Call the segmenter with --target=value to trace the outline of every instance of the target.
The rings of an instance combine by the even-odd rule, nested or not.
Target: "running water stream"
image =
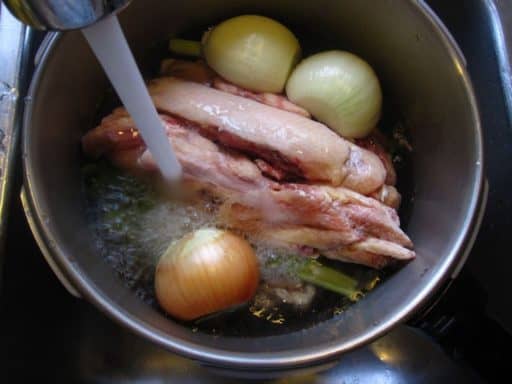
[[[145,143],[159,167],[162,174],[167,180],[172,181],[179,179],[181,175],[181,167],[168,140],[163,124],[150,97],[143,79],[116,16],[112,15],[82,30],[85,37],[102,66],[125,107],[133,119]]]

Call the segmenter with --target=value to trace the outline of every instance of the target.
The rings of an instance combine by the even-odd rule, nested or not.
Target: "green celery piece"
[[[175,38],[169,40],[169,50],[174,53],[181,55],[197,57],[201,57],[202,51],[202,47],[199,41],[188,40]]]
[[[357,301],[362,296],[362,292],[357,289],[358,282],[352,278],[341,272],[323,265],[315,260],[309,260],[297,268],[297,274],[302,280],[329,290],[346,296],[352,301]]]

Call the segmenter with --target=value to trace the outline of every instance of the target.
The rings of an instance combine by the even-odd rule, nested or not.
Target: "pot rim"
[[[249,354],[216,349],[193,343],[186,342],[149,326],[132,314],[126,312],[96,290],[87,277],[81,274],[59,246],[52,241],[53,235],[48,227],[43,224],[34,191],[34,180],[28,155],[28,140],[24,134],[22,144],[24,180],[26,195],[26,213],[33,222],[32,231],[43,243],[63,274],[82,295],[112,319],[143,337],[180,355],[214,366],[244,371],[261,370],[283,370],[320,364],[334,359],[341,354],[371,342],[388,332],[398,324],[405,322],[411,315],[421,308],[444,283],[459,264],[465,261],[462,256],[466,247],[471,245],[470,237],[475,229],[477,213],[482,201],[484,158],[482,133],[478,107],[471,80],[465,66],[465,59],[454,39],[433,10],[422,1],[410,1],[418,15],[427,20],[440,38],[454,65],[457,69],[469,100],[476,136],[476,153],[475,182],[472,187],[471,198],[467,208],[462,228],[449,254],[444,257],[437,271],[414,299],[395,312],[389,319],[370,328],[364,334],[341,345],[320,345],[312,349],[302,349],[293,351],[267,353],[263,352]],[[44,66],[52,50],[63,35],[55,33],[42,48],[42,52],[29,88],[28,97],[32,98],[39,86]],[[23,127],[30,125],[33,106],[29,103],[24,110]]]

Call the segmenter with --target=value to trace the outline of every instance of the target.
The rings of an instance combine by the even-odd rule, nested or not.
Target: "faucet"
[[[14,16],[24,23],[40,30],[57,30],[62,31],[67,30],[80,29],[91,25],[111,14],[119,12],[129,4],[132,0],[4,0],[4,2]]]

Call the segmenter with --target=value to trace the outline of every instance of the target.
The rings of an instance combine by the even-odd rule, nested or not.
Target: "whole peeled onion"
[[[212,228],[204,228],[188,234],[178,241],[170,245],[160,259],[156,269],[155,282],[156,297],[162,308],[171,315],[183,320],[192,320],[202,316],[226,309],[250,300],[254,295],[259,282],[259,271],[257,258],[250,244],[244,239],[228,231]]]
[[[344,137],[353,138],[362,138],[369,134],[376,126],[381,114],[382,104],[382,92],[379,80],[371,66],[361,58],[349,52],[336,50],[318,53],[303,60],[293,71],[286,85],[286,92],[289,99],[309,112],[316,118]]]
[[[287,79],[300,57],[301,50],[298,40],[290,30],[280,23],[270,18],[256,15],[243,15],[226,20],[215,27],[205,35],[202,50],[208,65],[224,78],[233,83],[250,90],[260,92],[272,92],[279,93],[283,91]]]

